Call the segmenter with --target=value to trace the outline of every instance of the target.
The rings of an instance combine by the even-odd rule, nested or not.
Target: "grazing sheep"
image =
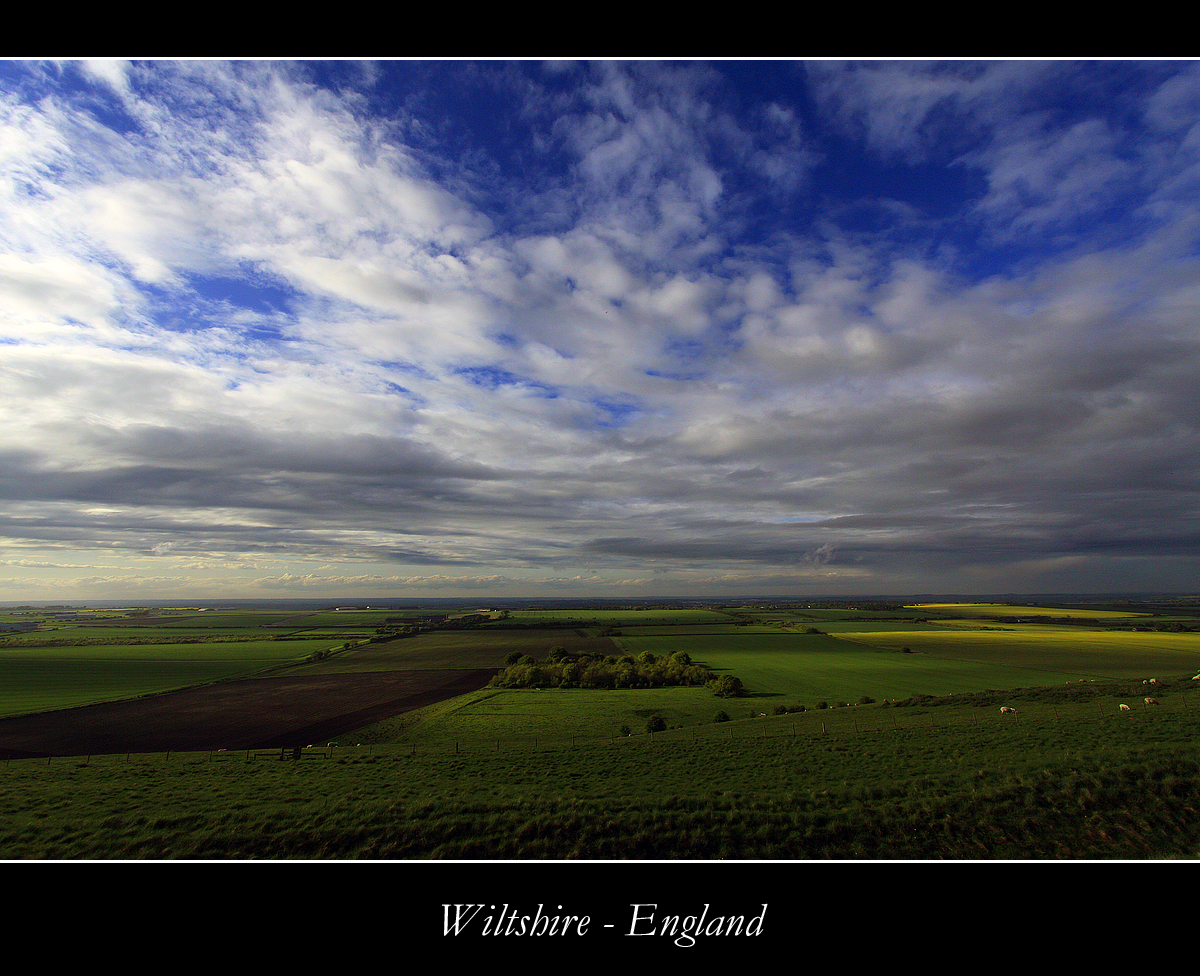
[[[1000,708],[1001,714],[1015,714],[1017,711],[1017,709],[1012,707],[1004,706]]]
[[[1143,700],[1146,705],[1159,705],[1156,699],[1148,697]]]
[[[1131,711],[1130,707],[1126,704],[1122,703],[1119,707],[1121,711]]]

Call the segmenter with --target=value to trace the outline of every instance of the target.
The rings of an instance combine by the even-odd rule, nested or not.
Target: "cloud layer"
[[[544,63],[534,62],[102,62],[0,64],[0,502],[0,599],[319,595],[637,595],[1192,590],[1200,580],[1197,528],[1197,192],[1200,187],[1200,68],[1193,62]]]

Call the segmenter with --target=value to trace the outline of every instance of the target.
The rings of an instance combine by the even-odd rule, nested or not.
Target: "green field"
[[[799,616],[774,609],[751,626],[740,626],[727,614],[711,614],[705,623],[686,622],[694,610],[663,615],[660,625],[627,626],[631,613],[610,615],[620,628],[611,640],[617,654],[667,656],[682,650],[717,674],[733,673],[743,681],[747,695],[731,702],[718,700],[702,688],[634,688],[610,690],[564,688],[488,690],[413,714],[359,736],[363,741],[406,743],[438,748],[448,742],[458,743],[563,739],[610,738],[623,727],[640,733],[650,715],[660,715],[669,726],[693,730],[710,724],[719,710],[736,719],[774,713],[779,706],[815,710],[823,703],[853,705],[868,698],[879,704],[921,696],[940,696],[1123,679],[1122,693],[1155,674],[1191,676],[1200,668],[1200,634],[1163,634],[1030,624],[1003,630],[979,630],[979,620],[928,622],[917,612],[908,621],[896,621],[896,611],[871,613],[825,608],[819,633],[806,633]],[[414,660],[433,666],[439,661],[455,659],[490,665],[514,647],[539,658],[556,642],[576,653],[597,653],[570,630],[546,631],[541,652],[510,642],[518,635],[482,631],[456,635],[421,635],[409,648]],[[366,649],[343,656],[341,667],[358,666],[355,661],[392,652]],[[577,620],[584,614],[561,612],[558,619]],[[491,645],[498,653],[489,660],[482,649]]]
[[[264,859],[859,859],[1195,859],[1200,852],[1200,757],[1194,744],[1200,718],[1200,697],[1188,686],[1159,709],[1120,714],[1089,701],[1023,701],[1018,721],[1002,720],[993,707],[942,698],[902,707],[847,708],[600,740],[555,736],[414,745],[360,745],[314,752],[299,762],[235,754],[169,754],[16,761],[0,765],[0,857],[15,859],[259,858]],[[532,692],[511,699],[491,720],[509,721],[540,696]]]
[[[1028,605],[984,603],[933,603],[929,604],[914,604],[910,609],[920,612],[925,611],[967,617],[1012,617],[1033,618],[1042,617],[1110,620],[1144,616],[1138,613],[1081,607],[1063,608]]]
[[[1131,613],[976,604],[902,608],[772,606],[768,608],[519,611],[439,624],[392,639],[375,635],[387,614],[344,610],[304,616],[246,612],[220,617],[105,621],[102,625],[45,621],[37,632],[0,635],[0,713],[7,714],[138,695],[280,667],[302,674],[493,668],[520,657],[545,662],[556,647],[572,661],[667,659],[681,651],[715,675],[737,675],[745,689],[740,697],[718,698],[705,686],[485,688],[357,730],[334,747],[296,763],[249,755],[17,760],[0,768],[0,857],[815,858],[1195,858],[1200,848],[1200,660],[1200,606],[1146,615],[1134,631]],[[1158,706],[1143,705],[1151,677]],[[305,662],[313,650],[336,653]]]
[[[37,629],[28,631],[0,631],[0,717],[137,697],[254,673],[302,662],[309,654],[370,638],[374,630],[361,625],[322,631],[300,630],[287,622],[298,623],[297,614],[269,611],[233,613],[182,611],[131,617],[128,611],[99,612],[94,619],[59,619],[47,614],[15,613],[0,614],[0,623],[37,623]]]
[[[0,717],[144,696],[241,675],[251,674],[303,660],[311,652],[331,647],[328,639],[309,641],[280,641],[258,640],[194,643],[117,644],[52,647],[0,648]]]

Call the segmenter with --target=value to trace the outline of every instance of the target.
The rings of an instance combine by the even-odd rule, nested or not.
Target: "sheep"
[[[1123,703],[1118,706],[1121,711],[1131,711],[1130,706]]]
[[[1157,699],[1152,698],[1148,697],[1143,700],[1146,705],[1158,705]]]
[[[1013,714],[1017,713],[1017,709],[1013,707],[1006,706],[1002,706],[1000,709],[1001,714]]]

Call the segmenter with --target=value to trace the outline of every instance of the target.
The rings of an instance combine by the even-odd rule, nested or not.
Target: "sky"
[[[0,601],[160,599],[815,596],[838,594],[1180,592],[1200,591],[1200,207],[1200,62],[1142,60],[894,61],[39,61],[0,61]]]

